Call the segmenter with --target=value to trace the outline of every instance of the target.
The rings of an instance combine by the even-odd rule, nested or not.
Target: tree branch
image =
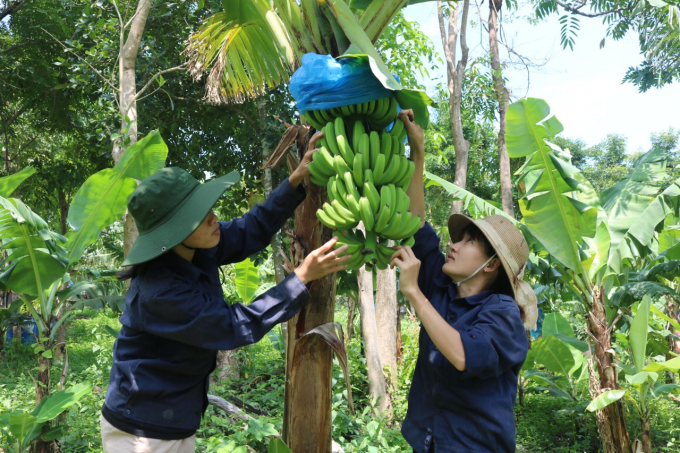
[[[6,7],[4,10],[0,11],[0,21],[2,21],[5,17],[10,15],[18,11],[25,6],[25,4],[29,0],[18,0]]]
[[[142,89],[137,92],[133,99],[130,103],[130,105],[138,100],[143,92],[148,89],[148,88],[153,82],[155,80],[163,74],[180,70],[185,70],[188,64],[187,62],[175,67],[163,70],[157,73],[146,83]]]
[[[41,27],[41,29],[51,37],[65,49],[71,53],[93,70],[100,78],[116,92],[120,90],[116,87],[105,77],[96,69],[88,62],[70,49],[45,29]]]
[[[29,45],[40,44],[52,44],[52,41],[47,41],[29,40],[31,41],[27,41],[17,44],[13,45],[5,49],[0,50],[0,54],[2,54],[10,52],[18,48],[24,47]]]
[[[585,13],[580,11],[580,8],[586,4],[585,2],[581,7],[576,8],[564,3],[559,0],[555,2],[564,9],[574,14],[580,15],[586,17],[593,18],[621,12],[626,11],[623,9],[616,9],[604,11],[599,13],[591,14]]]

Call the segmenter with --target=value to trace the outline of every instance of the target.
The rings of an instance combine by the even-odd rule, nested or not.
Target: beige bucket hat
[[[523,278],[524,272],[529,255],[529,249],[525,238],[511,220],[501,215],[493,215],[477,220],[471,218],[461,214],[454,214],[449,217],[448,225],[450,237],[453,243],[461,241],[463,230],[470,224],[475,225],[485,236],[496,252],[510,283],[514,298],[521,311],[522,321],[526,329],[535,329],[538,313],[536,296],[532,288]]]

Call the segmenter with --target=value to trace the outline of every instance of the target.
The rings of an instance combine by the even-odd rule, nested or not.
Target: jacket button
[[[471,338],[474,339],[476,339],[476,335],[472,334],[471,333]]]
[[[449,313],[447,317],[448,319],[448,320],[452,321],[456,319],[456,315],[454,313],[450,313],[450,315]]]
[[[428,433],[426,434],[432,434],[432,432],[433,432],[431,428],[427,428],[426,432]]]
[[[128,408],[125,412],[126,415],[130,415],[131,412]]]

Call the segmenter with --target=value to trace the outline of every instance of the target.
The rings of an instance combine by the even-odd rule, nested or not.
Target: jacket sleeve
[[[205,349],[220,350],[229,350],[258,341],[277,324],[286,321],[295,315],[310,296],[305,286],[294,273],[292,273],[279,284],[262,294],[247,306],[240,303],[230,305],[220,298],[201,292],[192,285],[178,277],[172,277],[176,281],[165,282],[164,287],[147,300],[142,302],[139,308],[142,312],[139,317],[144,320],[144,330],[154,335]]]
[[[465,352],[466,369],[462,372],[458,371],[441,352],[434,348],[430,348],[430,362],[434,365],[441,367],[440,372],[455,380],[460,380],[474,378],[484,379],[498,377],[515,366],[524,362],[526,358],[528,346],[526,335],[520,316],[518,307],[512,299],[496,295],[496,297],[502,297],[502,302],[480,311],[479,315],[471,325],[462,327],[456,327],[460,334]]]
[[[414,235],[415,242],[412,249],[416,257],[421,261],[421,265],[418,280],[419,287],[427,299],[431,299],[433,291],[435,287],[435,283],[443,274],[442,267],[445,261],[444,255],[439,250],[440,239],[427,221]]]
[[[272,237],[283,225],[306,196],[303,186],[299,185],[297,189],[293,188],[287,178],[270,193],[264,203],[256,205],[241,217],[228,222],[220,222],[220,241],[216,249],[215,259],[218,265],[222,265],[241,261],[253,254],[265,248],[270,242]]]

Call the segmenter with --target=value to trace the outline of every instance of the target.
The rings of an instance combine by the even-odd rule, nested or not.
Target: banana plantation
[[[680,452],[680,127],[646,131],[651,146],[630,150],[623,135],[603,129],[600,143],[586,143],[562,125],[549,97],[515,95],[507,61],[518,52],[505,39],[503,18],[534,23],[558,18],[553,38],[572,52],[581,21],[604,22],[607,39],[633,38],[640,46],[621,82],[647,93],[680,80],[680,5],[677,1],[513,2],[395,0],[0,0],[0,255],[0,452],[132,452],[105,439],[108,424],[125,436],[165,444],[191,439],[189,448],[161,451],[322,453],[478,451],[647,453]],[[428,315],[404,291],[410,269],[394,256],[421,251],[423,231],[435,230],[444,271],[458,256],[449,218],[462,213],[473,222],[495,215],[524,238],[529,258],[507,284],[528,289],[537,302],[532,316],[519,302],[527,348],[513,374],[512,448],[489,441],[490,448],[454,442],[466,429],[437,416],[417,446],[405,434],[422,362],[442,357],[441,374],[464,374],[429,330]],[[171,192],[196,179],[201,188],[213,187],[232,171],[237,173],[212,208],[220,227],[203,211],[191,233],[155,245],[154,260],[185,248],[190,268],[181,281],[203,278],[198,257],[228,255],[239,259],[211,258],[216,270],[209,291],[229,322],[216,320],[178,333],[172,330],[200,318],[204,293],[190,293],[194,311],[142,308],[142,280],[159,269],[129,259],[153,233],[131,200],[154,196],[145,184],[172,166],[186,170]],[[243,221],[242,251],[187,245],[206,224],[221,242]],[[157,386],[149,400],[130,398],[123,411],[111,415],[116,372],[129,376],[116,392],[135,394],[147,379]],[[182,362],[189,372],[150,379],[140,363],[173,353],[165,371]],[[121,365],[133,322],[142,322],[135,332],[156,338],[137,351],[136,365]],[[506,250],[496,246],[485,264],[461,281],[447,280],[452,305],[465,298],[460,286]],[[222,338],[250,328],[232,350],[204,346],[204,338]],[[295,280],[301,289],[279,314],[262,302],[292,292]],[[424,7],[434,8],[438,30],[408,18]],[[176,352],[187,344],[209,358],[205,368],[189,366],[196,355]],[[147,402],[168,425],[133,415]],[[321,273],[324,258],[343,254],[343,268]],[[452,318],[434,308],[434,315],[466,345]],[[296,280],[312,259],[320,259],[314,279]],[[195,426],[172,422],[200,405]],[[200,212],[191,202],[166,207],[167,212]],[[173,319],[158,331],[144,316]],[[177,283],[161,277],[152,283],[177,292]],[[460,383],[436,376],[435,399],[439,388]],[[483,425],[481,437],[492,439],[499,427]],[[201,395],[177,389],[190,379]],[[419,282],[435,281],[422,266]],[[258,239],[265,247],[251,248],[248,233]],[[443,412],[463,411],[448,401]],[[573,103],[591,109],[575,92]],[[286,216],[278,212],[299,197]]]

